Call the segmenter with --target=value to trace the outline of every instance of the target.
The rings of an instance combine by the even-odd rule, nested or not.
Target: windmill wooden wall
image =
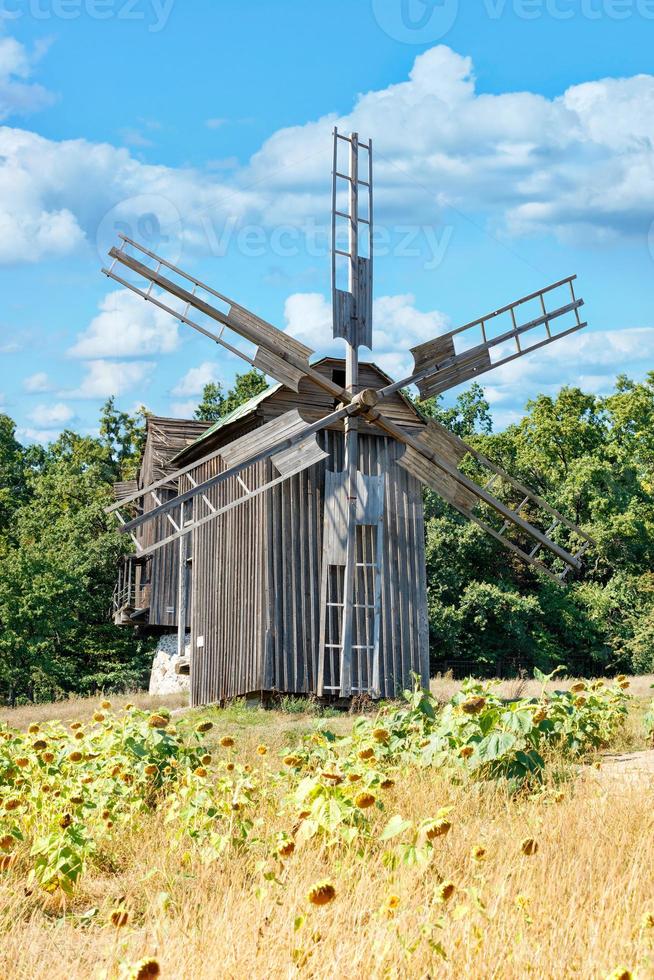
[[[316,692],[320,635],[320,594],[325,471],[343,468],[342,424],[318,436],[331,457],[194,531],[192,545],[191,703],[202,704],[260,691],[310,694]],[[385,511],[380,658],[381,696],[390,698],[410,684],[413,671],[428,679],[428,639],[422,496],[419,482],[395,463],[403,448],[364,424],[359,439],[359,467],[364,474],[385,475]],[[333,409],[333,404],[313,387],[301,385],[299,394],[282,387],[228,425],[217,430],[176,460],[181,465],[216,449],[295,406],[309,420]],[[423,425],[416,413],[399,394],[387,404],[395,421],[408,426]],[[269,460],[240,474],[250,488],[274,477]],[[214,506],[222,506],[239,494],[230,482],[211,488],[207,495]],[[221,460],[200,463],[190,475],[198,484],[224,468]],[[361,387],[381,387],[385,378],[373,365],[362,365]],[[325,372],[340,371],[343,361],[328,359],[316,366]],[[179,489],[184,491],[191,485],[183,478]]]
[[[148,626],[173,629],[177,624],[177,587],[179,543],[174,541],[156,552],[146,560],[135,564],[135,608],[148,611],[143,613]],[[117,499],[135,489],[145,487],[168,476],[175,468],[170,461],[206,431],[210,423],[150,416],[146,419],[146,437],[138,481],[114,485],[114,492]],[[139,527],[136,537],[144,548],[173,532],[173,527],[164,515]],[[159,499],[163,502],[177,495],[177,483],[157,490]],[[149,493],[144,499],[143,511],[148,512],[157,507],[153,498]],[[176,523],[179,518],[179,509],[174,509],[170,515]],[[127,624],[131,621],[126,617],[122,624]]]

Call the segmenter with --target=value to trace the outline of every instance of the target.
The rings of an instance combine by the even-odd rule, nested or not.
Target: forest
[[[490,409],[482,388],[475,384],[447,408],[438,399],[417,404],[425,415],[436,417],[588,531],[596,540],[583,574],[569,577],[565,589],[521,565],[475,525],[467,523],[435,494],[426,491],[425,511],[431,659],[433,672],[452,670],[457,675],[494,676],[564,666],[571,674],[654,671],[654,375],[652,371],[642,383],[619,375],[610,395],[596,395],[568,386],[555,396],[541,395],[529,402],[521,422],[494,433]],[[118,410],[112,398],[102,408],[96,437],[65,431],[49,446],[20,444],[13,419],[0,413],[0,702],[13,704],[54,699],[70,693],[127,690],[146,684],[152,643],[114,626],[109,613],[118,562],[130,545],[103,510],[112,500],[112,482],[135,476],[143,440],[146,408],[133,415]],[[194,416],[212,422],[266,386],[262,376],[248,371],[226,392],[216,384],[208,385]]]

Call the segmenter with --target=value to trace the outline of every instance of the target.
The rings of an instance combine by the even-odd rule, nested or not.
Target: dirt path
[[[603,756],[601,768],[584,767],[584,774],[603,783],[617,781],[635,783],[641,783],[654,786],[654,749],[616,754],[607,754]]]

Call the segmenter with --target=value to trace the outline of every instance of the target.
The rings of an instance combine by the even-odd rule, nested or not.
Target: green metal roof
[[[205,440],[225,426],[241,418],[245,418],[255,410],[258,405],[278,390],[284,386],[280,383],[276,383],[259,393],[240,405],[232,411],[215,422],[199,436],[175,455],[174,460],[187,451],[190,447],[198,444]]]

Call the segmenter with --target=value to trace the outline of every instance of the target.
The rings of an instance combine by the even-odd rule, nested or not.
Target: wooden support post
[[[177,608],[178,618],[177,653],[180,658],[185,657],[186,635],[187,585],[187,566],[189,533],[180,535],[178,546],[178,571]],[[180,528],[184,530],[186,506],[184,502],[180,506]]]

